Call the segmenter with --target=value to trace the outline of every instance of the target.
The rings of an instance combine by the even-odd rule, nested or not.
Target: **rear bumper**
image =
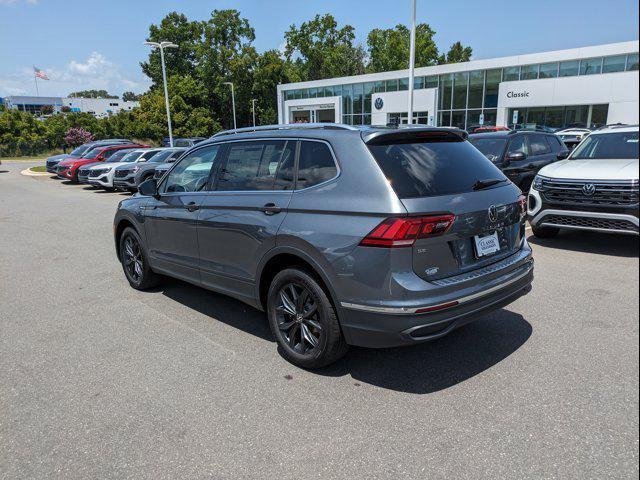
[[[341,326],[348,344],[372,348],[384,348],[415,344],[439,338],[462,326],[475,320],[479,314],[501,308],[530,291],[533,278],[533,260],[529,254],[524,262],[515,269],[482,284],[467,288],[461,287],[456,293],[445,299],[441,299],[436,303],[424,302],[424,304],[401,308],[383,305],[369,306],[341,302]]]

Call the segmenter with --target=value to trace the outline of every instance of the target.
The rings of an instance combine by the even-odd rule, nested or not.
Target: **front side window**
[[[300,150],[297,182],[296,187],[298,189],[306,188],[324,182],[333,178],[337,175],[337,168],[332,154],[329,148],[325,143],[312,141],[301,141]]]
[[[121,149],[119,150],[113,151],[113,154],[109,157],[107,161],[108,163],[121,162],[125,156],[129,154],[130,153],[130,149]]]
[[[161,190],[166,193],[181,192],[195,192],[204,190],[207,184],[212,167],[220,148],[220,145],[212,145],[195,151],[184,158],[173,169],[167,177]]]
[[[545,136],[540,134],[534,134],[529,136],[529,146],[531,155],[540,155],[550,153],[551,151],[549,146],[545,139]]]
[[[591,134],[576,147],[570,157],[572,160],[591,159],[633,159],[637,160],[639,157],[639,135],[637,131],[635,132],[621,132],[597,134]]]
[[[512,139],[509,145],[508,150],[508,156],[516,153],[523,153],[526,155],[528,154],[528,150],[525,135],[519,135]]]
[[[229,144],[227,158],[218,178],[216,190],[222,191],[288,190],[293,188],[293,181],[291,172],[295,155],[295,141],[273,140],[264,141],[236,142]],[[289,170],[288,175],[283,172]]]

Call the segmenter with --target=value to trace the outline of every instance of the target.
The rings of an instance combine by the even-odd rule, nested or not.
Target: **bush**
[[[89,132],[81,128],[69,128],[65,136],[64,140],[67,145],[71,147],[76,147],[89,142],[93,140],[93,135]]]

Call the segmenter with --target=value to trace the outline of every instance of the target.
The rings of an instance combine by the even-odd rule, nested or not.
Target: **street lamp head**
[[[156,42],[146,41],[145,40],[144,45],[146,45],[154,47],[160,47],[160,44]]]
[[[233,86],[233,83],[231,82],[223,82],[224,85],[228,85]]]
[[[162,42],[161,44],[163,48],[178,48],[178,45],[171,42]]]

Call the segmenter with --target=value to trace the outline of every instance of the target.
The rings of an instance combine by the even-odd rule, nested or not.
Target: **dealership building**
[[[638,40],[572,49],[416,68],[414,82],[414,123],[442,126],[452,126],[465,129],[476,125],[525,126],[529,128],[540,126],[559,128],[570,126],[597,126],[614,123],[639,123],[639,103]],[[279,85],[277,90],[279,123],[311,122],[335,122],[356,125],[382,125],[390,123],[408,123],[408,70],[404,70]]]
[[[139,102],[135,101],[124,101],[118,98],[92,98],[68,97],[22,96],[8,96],[3,99],[4,107],[40,115],[48,109],[55,113],[67,111],[72,112],[82,112],[91,114],[99,118],[115,114],[123,110],[130,110],[139,106]]]

